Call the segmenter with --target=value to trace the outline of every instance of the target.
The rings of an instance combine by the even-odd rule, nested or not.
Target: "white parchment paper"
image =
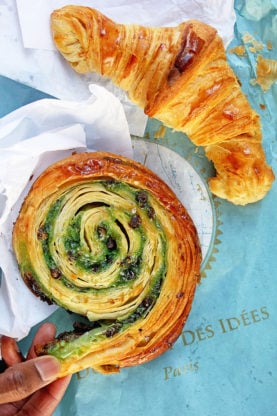
[[[17,0],[17,6],[24,47],[29,48],[55,50],[51,35],[49,28],[49,19],[51,12],[55,9],[71,4],[92,7],[102,12],[115,21],[126,24],[133,23],[151,26],[174,26],[181,22],[191,19],[198,19],[217,28],[225,43],[227,45],[233,35],[234,12],[233,1],[227,0],[208,0],[210,1],[198,0],[194,1],[188,0],[171,0],[164,2],[157,0],[148,1],[142,0],[120,0],[111,0],[107,1],[99,0],[74,0],[74,4],[64,0],[23,0]]]
[[[131,157],[133,153],[127,122],[122,106],[117,98],[101,86],[90,85],[90,98],[83,102],[66,101],[53,99],[40,100],[15,111],[0,120],[0,226],[0,250],[1,254],[0,263],[2,274],[0,297],[0,334],[20,338],[28,334],[30,328],[51,314],[56,307],[50,307],[34,297],[25,285],[18,271],[11,244],[13,223],[16,219],[23,200],[33,182],[44,169],[52,163],[70,155],[73,151],[104,150]]]

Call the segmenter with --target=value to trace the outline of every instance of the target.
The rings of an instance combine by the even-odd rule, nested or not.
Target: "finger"
[[[7,369],[5,372],[0,375],[0,403],[5,403],[17,401],[27,397],[36,391],[40,389],[53,381],[57,378],[60,368],[60,364],[56,358],[51,356],[42,356],[16,365]]]
[[[40,326],[38,330],[33,339],[32,344],[27,355],[27,359],[31,359],[36,357],[35,348],[36,345],[44,344],[49,342],[52,341],[55,336],[56,332],[56,328],[54,324],[50,323],[45,323]]]
[[[51,416],[56,408],[60,402],[71,380],[71,376],[66,376],[68,377],[61,378],[50,384],[43,389],[35,393],[25,404],[22,409],[25,415],[40,416]]]
[[[23,361],[24,359],[15,340],[12,338],[6,336],[2,336],[1,341],[1,352],[3,360],[5,361],[8,366],[12,366],[19,363]]]

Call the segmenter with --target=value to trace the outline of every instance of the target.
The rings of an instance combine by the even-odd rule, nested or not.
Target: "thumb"
[[[56,379],[60,369],[59,361],[55,357],[49,356],[41,356],[16,365],[7,369],[5,372],[0,375],[0,403],[5,403],[17,401],[25,398]]]

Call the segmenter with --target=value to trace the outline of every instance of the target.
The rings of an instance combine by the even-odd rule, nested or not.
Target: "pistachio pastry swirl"
[[[35,182],[23,204],[13,230],[13,245],[21,274],[25,282],[35,295],[50,303],[54,303],[80,316],[72,331],[61,334],[51,343],[37,347],[37,353],[53,355],[61,361],[61,377],[89,367],[103,373],[119,371],[121,367],[137,365],[153,359],[172,346],[180,333],[190,310],[197,282],[200,274],[201,252],[196,229],[186,210],[166,184],[146,167],[132,160],[106,152],[75,154],[54,164],[45,170]]]

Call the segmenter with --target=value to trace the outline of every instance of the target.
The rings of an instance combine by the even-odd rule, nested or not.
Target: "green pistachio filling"
[[[120,289],[131,290],[142,281],[144,292],[143,296],[125,312],[111,318],[95,319],[92,326],[88,319],[88,325],[83,332],[74,332],[69,336],[64,336],[47,346],[47,352],[62,360],[70,355],[78,357],[85,353],[91,343],[111,337],[118,333],[126,330],[131,324],[145,318],[154,306],[159,294],[167,269],[166,253],[167,249],[166,239],[161,221],[156,213],[157,204],[148,192],[114,180],[100,180],[76,185],[63,193],[50,207],[43,223],[41,223],[37,232],[37,237],[48,272],[50,280],[62,290],[69,290],[82,296],[108,296],[112,299]],[[63,299],[53,297],[45,285],[40,283],[39,271],[35,271],[26,259],[23,269],[32,271],[32,277],[47,296],[52,297],[54,302],[66,308],[70,309]],[[148,283],[144,282],[147,274]]]

